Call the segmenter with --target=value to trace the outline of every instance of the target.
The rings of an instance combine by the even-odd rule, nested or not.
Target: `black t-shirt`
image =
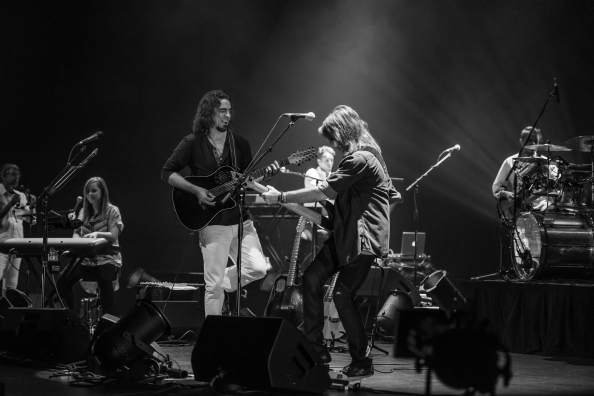
[[[213,173],[221,166],[228,165],[237,167],[240,172],[244,171],[252,160],[251,147],[246,139],[238,135],[228,132],[224,147],[222,161],[218,164],[215,154],[215,149],[205,133],[190,134],[183,138],[165,164],[161,172],[161,178],[167,182],[171,174],[175,172],[179,172],[187,166],[190,170],[192,175],[197,176],[207,176]],[[223,211],[216,216],[208,225],[234,225],[239,223],[239,211],[237,207]],[[245,206],[243,209],[243,220],[246,221],[252,218],[249,212]],[[232,150],[230,139],[234,139],[235,150]],[[233,159],[232,151],[236,152]]]

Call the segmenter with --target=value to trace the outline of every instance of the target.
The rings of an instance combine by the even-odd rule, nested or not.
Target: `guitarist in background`
[[[256,186],[268,203],[301,203],[321,201],[328,198],[336,200],[333,215],[333,233],[304,273],[302,283],[304,314],[304,334],[313,344],[324,363],[331,362],[331,357],[323,343],[324,312],[323,295],[323,286],[332,275],[340,271],[334,291],[334,300],[341,321],[347,334],[350,354],[352,358],[352,363],[343,369],[343,373],[351,379],[364,378],[373,374],[372,358],[367,355],[367,338],[360,312],[354,302],[357,291],[365,280],[374,260],[387,254],[389,249],[390,205],[401,202],[400,194],[394,189],[381,155],[380,147],[370,133],[367,125],[352,108],[342,105],[336,107],[319,128],[319,133],[328,140],[331,146],[343,152],[344,156],[336,172],[329,175],[327,179],[318,186],[294,191],[280,192],[271,187]]]
[[[35,197],[31,195],[28,197],[23,191],[17,191],[21,175],[19,167],[14,164],[6,163],[0,169],[0,240],[4,240],[12,238],[24,238],[23,220],[30,221],[24,216],[33,212],[32,208],[35,202]],[[2,284],[2,293],[0,296],[5,294],[6,289],[10,287],[16,289],[18,285],[19,273],[21,258],[13,254],[6,254],[0,253],[0,284]]]
[[[217,89],[204,95],[199,103],[193,123],[193,132],[182,139],[162,169],[161,178],[172,186],[193,194],[202,205],[214,206],[215,197],[205,189],[187,181],[178,172],[188,166],[193,176],[208,176],[222,166],[227,165],[243,172],[252,160],[251,147],[246,139],[232,132],[232,110],[229,96]],[[249,212],[246,207],[236,207],[220,212],[207,226],[200,230],[199,235],[204,264],[205,294],[205,315],[221,315],[224,301],[224,290],[230,292],[237,289],[237,266],[227,268],[228,257],[235,261],[237,254],[237,234],[241,208],[243,215],[244,237],[242,243],[242,286],[265,276],[267,268],[259,239]],[[270,165],[267,170],[265,178],[270,178],[278,172],[277,165]]]

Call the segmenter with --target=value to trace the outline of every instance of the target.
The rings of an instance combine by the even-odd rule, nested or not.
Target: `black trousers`
[[[105,265],[91,266],[79,265],[69,278],[65,280],[58,285],[59,289],[65,291],[65,297],[67,305],[71,308],[74,306],[74,301],[72,287],[80,280],[97,282],[100,294],[99,302],[102,306],[103,314],[113,314],[114,298],[114,291],[113,282],[117,277],[118,267],[111,264],[103,264]]]
[[[376,257],[372,255],[360,255],[352,262],[347,265],[340,267],[336,254],[336,249],[333,239],[329,238],[313,261],[304,272],[302,285],[304,310],[304,320],[303,331],[305,336],[320,349],[323,342],[324,312],[323,287],[327,280],[340,270],[334,290],[333,299],[340,319],[347,335],[350,355],[354,361],[365,358],[368,344],[363,321],[358,308],[355,303],[356,293],[364,282]]]

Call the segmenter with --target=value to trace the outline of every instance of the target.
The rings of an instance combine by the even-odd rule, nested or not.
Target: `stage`
[[[482,280],[478,281],[458,281],[458,289],[467,300],[471,310],[476,312],[480,318],[487,318],[489,322],[489,330],[497,333],[510,352],[560,357],[594,357],[594,339],[592,335],[594,328],[594,284],[576,281],[538,282],[511,282],[500,280]]]
[[[23,363],[1,361],[0,366],[0,382],[4,383],[6,396],[52,395],[75,396],[100,395],[217,395],[206,383],[198,383],[190,379],[168,381],[167,385],[123,385],[71,386],[72,376],[60,376],[49,378],[57,373]],[[594,359],[576,358],[550,358],[534,355],[512,354],[512,369],[513,375],[509,387],[505,388],[499,379],[496,391],[502,395],[591,395],[594,391]],[[391,352],[388,356],[378,351],[373,352],[376,373],[371,377],[363,380],[359,390],[346,392],[339,388],[328,389],[323,395],[344,395],[353,393],[360,396],[377,395],[425,395],[426,370],[418,373],[415,368],[413,359],[394,358],[391,343],[378,343],[378,346]],[[182,368],[191,372],[191,356],[193,345],[164,347],[164,351],[172,357]],[[461,395],[463,390],[446,387],[433,375],[432,386],[432,395]],[[340,369],[349,363],[350,359],[346,353],[333,352],[331,368]]]

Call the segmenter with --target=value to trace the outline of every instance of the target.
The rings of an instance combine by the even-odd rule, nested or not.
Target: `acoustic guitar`
[[[188,176],[184,179],[197,186],[207,189],[210,193],[216,197],[214,206],[206,205],[200,203],[196,195],[177,188],[173,188],[172,195],[174,210],[180,222],[187,228],[192,231],[203,230],[221,211],[232,209],[236,206],[236,200],[228,194],[237,186],[232,176],[233,168],[229,166],[222,166],[210,175],[206,176]],[[308,161],[316,156],[314,147],[297,151],[287,158],[278,161],[280,168],[289,164],[295,164],[299,165],[304,162]],[[262,168],[255,171],[251,174],[254,180],[264,175],[266,168]]]
[[[336,273],[333,277],[330,285],[325,292],[324,301],[324,326],[323,331],[324,339],[333,341],[337,338],[340,338],[340,332],[345,330],[339,318],[333,299],[333,293],[339,273]]]
[[[300,330],[303,324],[303,300],[301,286],[295,284],[297,264],[297,259],[301,237],[301,234],[307,225],[307,220],[302,216],[299,220],[297,227],[288,273],[280,275],[275,281],[265,312],[265,317],[280,317],[286,319]]]

